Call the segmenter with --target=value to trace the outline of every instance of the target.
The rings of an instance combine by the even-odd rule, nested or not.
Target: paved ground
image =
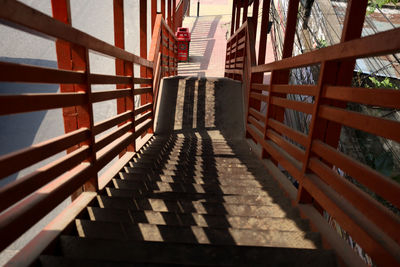
[[[232,5],[232,0],[200,0],[200,8],[199,17],[197,17],[197,0],[192,0],[190,8],[190,16],[185,19],[183,26],[188,28],[192,35],[192,40],[190,44],[189,55],[189,61],[180,63],[178,70],[179,75],[187,76],[208,77],[224,77],[225,56],[226,48],[226,42],[230,35],[230,29]],[[266,63],[274,61],[273,49],[270,36],[268,35],[267,51],[266,56]],[[258,28],[256,40],[256,53],[258,58],[258,47],[260,36],[260,32]],[[264,82],[269,82],[269,73],[264,76]],[[258,25],[261,25],[261,13],[258,19]],[[250,17],[252,13],[252,8],[250,7],[248,13]],[[260,10],[262,10],[262,4],[260,4]]]

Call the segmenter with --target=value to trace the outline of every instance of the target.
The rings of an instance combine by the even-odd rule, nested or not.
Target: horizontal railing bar
[[[247,21],[245,21],[241,26],[240,28],[236,30],[232,36],[227,40],[227,43],[231,42],[237,35],[241,33],[243,29],[247,27]]]
[[[258,93],[251,92],[250,94],[250,98],[259,100],[264,102],[268,102],[269,97],[266,95],[265,95]]]
[[[240,51],[244,49],[245,48],[245,44],[244,43],[240,45],[238,45],[237,51]]]
[[[94,37],[88,34],[78,30],[30,7],[17,1],[0,0],[0,18],[46,35],[88,48],[89,49],[114,57],[152,68],[153,65],[151,61],[137,56],[124,50],[109,44]]]
[[[282,107],[290,109],[299,111],[304,113],[311,114],[312,114],[313,108],[313,104],[304,102],[297,101],[279,97],[272,97],[271,100],[271,104]]]
[[[142,88],[134,89],[134,95],[138,95],[146,93],[151,93],[153,92],[153,88],[151,87],[144,87]]]
[[[244,72],[240,69],[225,69],[225,72],[228,73],[238,74],[242,75],[242,72]]]
[[[244,56],[240,56],[236,58],[235,57],[236,62],[243,62],[244,60]],[[231,61],[232,63],[232,60]]]
[[[135,120],[135,125],[138,125],[142,123],[148,119],[151,118],[152,114],[153,116],[153,112],[151,111],[148,112],[142,115],[138,115],[140,116]]]
[[[295,94],[303,95],[316,96],[317,94],[317,86],[311,85],[273,85],[272,88],[272,92],[278,93]]]
[[[398,262],[394,259],[395,255],[400,255],[400,252],[398,246],[394,241],[387,237],[384,232],[369,221],[365,217],[360,211],[356,209],[346,200],[336,192],[328,185],[323,182],[320,178],[311,174],[305,176],[303,182],[304,187],[318,202],[342,227],[346,231],[350,233],[352,237],[364,250],[369,255],[380,265],[394,266]]]
[[[95,124],[93,128],[93,134],[96,135],[104,131],[109,129],[114,126],[118,125],[120,123],[124,122],[129,119],[132,118],[132,113],[134,113],[130,110],[129,110],[125,112],[117,115],[113,117],[100,122]]]
[[[253,73],[294,68],[318,64],[324,61],[336,61],[350,59],[362,58],[396,53],[400,51],[400,28],[395,29],[379,33],[372,35],[323,48],[310,52],[262,65],[252,67],[252,71]],[[379,45],[369,45],[371,44],[381,44]]]
[[[251,125],[255,126],[262,134],[264,131],[264,126],[257,121],[254,117],[250,116],[249,115],[248,120],[251,124]]]
[[[0,189],[0,212],[3,211],[9,207],[51,181],[57,177],[68,171],[82,162],[88,157],[90,156],[90,150],[88,146],[83,146],[59,159],[54,161],[47,165],[38,169],[37,170],[10,183]]]
[[[384,137],[390,139],[400,143],[400,122],[383,118],[379,118],[363,114],[334,107],[330,107],[322,104],[319,108],[318,116],[325,119],[332,121],[360,130],[376,135]]]
[[[265,84],[253,83],[251,85],[252,90],[253,89],[265,91],[269,91],[268,92],[270,91],[269,87],[270,89],[270,85]]]
[[[294,145],[290,143],[277,133],[275,131],[271,130],[267,130],[266,134],[269,139],[271,140],[293,157],[300,162],[304,160],[305,155],[305,151]]]
[[[307,147],[306,146],[308,142],[308,136],[278,121],[273,119],[268,119],[268,126],[270,127],[279,133],[286,136],[301,145],[305,147]]]
[[[326,86],[323,91],[322,97],[332,99],[344,101],[349,102],[354,102],[367,105],[373,105],[390,108],[400,109],[400,90],[384,89],[379,89],[363,88],[353,87],[331,86]]]
[[[264,115],[258,111],[253,108],[250,107],[248,111],[250,115],[254,116],[257,119],[263,122],[264,124],[266,120],[266,119],[265,115]]]
[[[326,144],[317,140],[312,142],[312,151],[328,162],[336,166],[355,179],[397,207],[400,207],[400,201],[399,197],[400,193],[400,185],[394,181],[384,176],[375,170],[359,162]]]
[[[294,159],[292,160],[287,157],[283,152],[277,149],[278,146],[273,143],[272,141],[268,141],[264,140],[262,136],[255,131],[258,131],[252,127],[255,127],[251,125],[247,125],[247,130],[250,134],[274,159],[278,161],[280,165],[288,171],[296,180],[301,181],[302,177],[301,169],[301,165],[297,167],[294,161]]]
[[[136,108],[134,112],[135,116],[140,114],[152,108],[152,103],[148,103],[148,104],[143,105],[137,108]]]
[[[151,78],[133,78],[133,83],[136,84],[149,84],[151,85],[153,81]]]
[[[126,84],[131,85],[132,83],[132,77],[126,76],[107,75],[99,74],[89,74],[88,77],[88,83],[93,84]]]
[[[246,38],[246,36],[243,36],[243,37],[239,39],[237,43],[240,45],[241,44],[245,42]]]
[[[86,73],[76,71],[72,71],[27,65],[5,62],[0,62],[0,81],[9,82],[18,82],[41,83],[71,84],[84,84],[88,83],[93,84],[132,84],[132,77],[126,76],[107,75],[99,74],[92,74],[86,75]],[[136,81],[138,78],[134,78]]]
[[[1,171],[0,175],[0,179],[5,177],[33,164],[65,150],[84,141],[89,138],[89,130],[86,128],[82,128],[75,131],[46,141],[18,151],[11,153],[5,155],[0,157],[0,167]]]
[[[164,29],[166,29],[174,41],[177,41],[177,39],[174,32],[171,29],[165,21],[166,20],[162,19],[161,22],[164,27]]]
[[[6,62],[0,62],[0,81],[9,82],[23,82],[38,83],[42,83],[73,84],[82,84],[86,83],[86,74],[82,72],[64,70],[42,67],[25,65],[21,64]]]
[[[92,95],[92,101],[94,102],[98,102],[120,98],[130,96],[132,92],[132,89],[117,89],[119,90],[113,89],[115,90],[111,90],[99,92],[93,92]]]
[[[323,180],[328,184],[339,194],[348,200],[355,207],[390,236],[398,243],[400,243],[400,219],[395,215],[389,211],[381,204],[350,182],[337,174],[334,170],[326,165],[316,158],[310,158],[309,168],[318,175]]]
[[[136,140],[136,138],[140,136],[145,132],[151,127],[153,122],[152,120],[148,120],[148,122],[140,126],[135,128],[135,132],[134,133],[130,132],[125,133],[125,134],[113,142],[97,153],[97,162],[101,168],[106,165],[116,156],[124,149],[130,144]]]
[[[53,209],[60,203],[68,197],[94,175],[94,169],[92,165],[88,164],[80,164],[72,170],[59,177],[4,212],[0,216],[0,236],[2,237],[0,241],[0,251],[5,248],[16,239]]]
[[[98,152],[100,150],[120,137],[133,128],[131,120],[123,125],[101,137],[95,142],[94,147],[94,151]]]
[[[44,110],[53,109],[85,104],[86,98],[85,93],[40,93],[36,94],[31,94],[9,95],[0,95],[0,115],[14,114],[28,112]]]

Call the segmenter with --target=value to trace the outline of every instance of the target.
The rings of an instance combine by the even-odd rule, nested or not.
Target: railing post
[[[348,61],[336,62],[325,62],[321,63],[320,77],[318,83],[318,94],[315,99],[312,117],[310,124],[305,157],[303,163],[302,171],[303,175],[307,173],[309,160],[312,155],[311,149],[313,140],[317,139],[322,140],[327,144],[335,148],[337,147],[340,138],[341,126],[340,124],[325,120],[318,117],[318,109],[322,104],[345,108],[348,103],[334,101],[320,100],[319,97],[323,89],[325,84],[335,85],[350,86],[353,75],[353,72],[355,64],[355,60],[346,60]],[[361,36],[368,0],[356,1],[352,0],[348,4],[341,40],[341,43],[361,37]],[[297,199],[298,203],[305,203],[313,201],[310,195],[304,188],[301,181],[300,181]]]
[[[244,5],[243,10],[242,25],[245,21],[246,23],[247,18],[248,8],[249,3],[248,3],[249,1],[248,0],[244,0],[243,3]]]
[[[256,37],[257,29],[258,21],[259,5],[259,0],[254,0],[252,6],[253,4],[253,8],[252,17],[254,20],[254,31]]]
[[[237,2],[236,9],[236,17],[235,32],[239,29],[240,25],[240,21],[241,5],[241,1],[238,0]]]
[[[172,8],[173,6],[172,11],[173,9],[172,14],[172,30],[175,32],[177,28],[176,27],[176,0],[173,0],[172,3]]]
[[[267,46],[267,34],[269,19],[270,4],[271,0],[263,0],[262,16],[260,32],[259,52],[258,55],[258,65],[261,65],[265,63],[266,52]]]
[[[278,71],[271,71],[270,85],[269,102],[267,107],[266,118],[264,133],[264,140],[267,139],[268,121],[271,118],[275,119],[281,122],[284,120],[284,108],[280,107],[271,107],[271,99],[274,95],[271,90],[274,84],[287,84],[289,80],[289,70],[282,70]],[[294,40],[296,29],[298,8],[299,4],[299,0],[289,0],[288,11],[284,41],[282,52],[282,58],[292,57],[292,55]],[[263,158],[267,157],[267,153],[264,148],[262,151],[262,156]],[[279,96],[282,96],[282,94],[275,94]]]
[[[166,12],[165,1],[167,0],[160,0],[161,4],[161,12],[162,16],[164,19],[165,21],[166,17]]]
[[[231,25],[230,36],[232,36],[234,34],[235,26],[236,8],[236,4],[237,0],[233,0],[232,3],[232,12]]]
[[[145,58],[147,58],[147,0],[140,0],[140,53],[140,57]],[[142,94],[141,97],[141,105],[148,103],[148,98],[150,98],[149,94]],[[147,68],[141,65],[140,70],[140,76],[143,77],[147,77]],[[142,85],[143,88],[146,85]]]
[[[159,1],[155,0],[151,0],[151,24],[152,22],[151,29],[152,34],[154,29],[155,23],[155,22],[157,14],[157,2]]]
[[[251,68],[256,65],[255,42],[256,35],[255,32],[255,24],[257,23],[256,19],[252,17],[248,17],[247,22],[246,33],[245,31],[246,36],[244,58],[243,81],[245,84],[245,93],[247,97],[246,118],[245,124],[247,127],[248,115],[248,111],[250,107],[257,109],[255,110],[260,110],[261,102],[260,100],[250,99],[251,86],[255,77],[252,75]],[[249,136],[246,130],[246,136],[249,137]]]
[[[87,80],[85,84],[64,85],[60,85],[61,92],[84,92],[86,96],[86,104],[66,109],[63,109],[64,124],[65,132],[67,133],[83,127],[90,129],[90,138],[78,146],[88,145],[90,149],[90,157],[85,161],[95,164],[96,158],[96,152],[94,148],[95,141],[93,131],[94,119],[91,98],[91,85],[88,78],[90,73],[88,49],[84,47],[73,45],[63,41],[57,41],[56,44],[57,60],[59,69],[64,69],[78,71],[82,71],[86,73]],[[70,3],[69,0],[59,0],[61,1],[52,0],[52,9],[54,18],[61,21],[66,24],[71,25]],[[84,184],[82,189],[77,191],[70,196],[73,200],[78,197],[82,190],[87,191],[97,191],[98,187],[98,179],[97,173]],[[77,148],[75,147],[66,152],[71,152]]]
[[[73,69],[72,61],[72,57],[71,44],[62,40],[56,40],[55,44],[56,44],[57,63],[59,69],[69,70]],[[51,0],[53,17],[54,18],[66,24],[71,25],[70,2],[69,0],[61,0],[63,1]],[[64,129],[65,133],[71,132],[77,129],[78,121],[77,110],[77,106],[71,107],[64,107],[63,110]],[[60,91],[63,93],[71,92],[75,92],[74,84],[60,84]],[[78,145],[67,150],[68,154],[78,148]]]
[[[114,25],[114,43],[116,47],[123,49],[125,48],[124,27],[124,9],[123,0],[114,0],[113,3]],[[128,63],[123,60],[119,59],[115,59],[116,75],[127,76],[127,71],[126,66],[127,68]],[[117,114],[120,114],[128,110],[127,106],[128,98],[127,97],[123,98],[117,98]],[[124,89],[128,87],[124,85],[120,85],[116,84],[116,89]],[[131,144],[127,149],[130,151],[134,151],[134,148]],[[125,148],[119,155],[121,158],[127,150]],[[118,126],[122,126],[124,123],[123,123]],[[135,87],[133,85],[132,89]]]
[[[166,20],[169,27],[170,28],[172,29],[172,13],[173,15],[172,8],[172,0],[167,0],[168,2],[167,1],[168,5],[168,18]]]

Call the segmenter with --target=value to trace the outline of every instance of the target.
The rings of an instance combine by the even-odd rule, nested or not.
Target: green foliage
[[[318,49],[323,48],[328,46],[328,44],[326,40],[324,39],[318,39],[317,42],[317,46],[316,46]]]
[[[376,9],[377,8],[382,8],[382,6],[386,5],[391,3],[396,5],[399,1],[400,0],[368,0],[368,2],[367,15],[372,14]]]
[[[380,81],[377,78],[373,77],[368,77],[369,79],[373,84],[375,88],[387,88],[398,89],[397,86],[392,83],[391,82],[389,78],[387,76],[384,80]]]

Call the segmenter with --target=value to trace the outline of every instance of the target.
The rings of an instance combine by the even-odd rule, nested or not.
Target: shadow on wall
[[[0,156],[12,152],[32,145],[40,127],[48,111],[39,111],[35,112],[25,113],[0,116]],[[0,94],[15,94],[38,93],[55,93],[59,91],[59,84],[42,84],[18,83],[0,82]],[[37,59],[0,57],[0,62],[8,62],[38,66],[52,68],[57,68],[57,62],[53,61]],[[16,173],[4,179],[0,180],[0,187],[16,179],[19,173]],[[57,131],[63,133],[65,129],[57,129]],[[48,133],[49,137],[54,137],[54,133]]]

